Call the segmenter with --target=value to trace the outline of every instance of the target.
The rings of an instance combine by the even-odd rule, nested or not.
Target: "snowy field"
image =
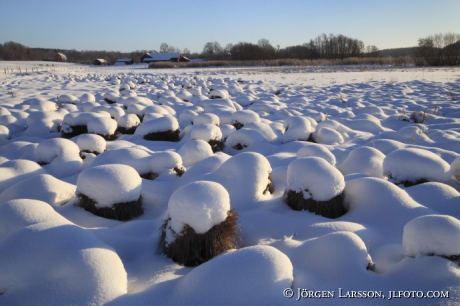
[[[221,68],[148,70],[144,65],[121,67],[93,67],[69,64],[33,62],[0,62],[0,305],[295,305],[306,302],[337,305],[374,304],[391,305],[459,305],[460,297],[460,68],[403,68],[364,66],[273,68]]]

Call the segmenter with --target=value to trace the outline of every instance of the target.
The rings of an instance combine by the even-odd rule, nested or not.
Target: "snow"
[[[122,127],[128,129],[133,127],[137,127],[140,123],[140,120],[138,116],[133,114],[125,114],[117,119],[117,123],[119,127]]]
[[[324,145],[313,143],[306,143],[306,145],[301,148],[297,151],[297,158],[300,158],[314,156],[323,158],[333,166],[335,166],[336,162],[336,158],[335,157]]]
[[[370,66],[244,67],[145,69],[145,65],[94,67],[79,64],[55,63],[53,68],[44,66],[28,75],[0,74],[0,164],[0,305],[149,305],[153,303],[164,305],[289,305],[296,302],[298,289],[335,291],[335,298],[320,300],[325,305],[356,305],[356,299],[338,298],[339,290],[381,290],[385,297],[364,303],[388,304],[389,290],[449,291],[449,299],[404,299],[404,305],[460,304],[460,271],[457,263],[460,210],[460,153],[459,68]],[[219,192],[211,192],[212,198],[225,194],[225,201],[199,203],[198,187],[182,194],[179,206],[193,203],[194,211],[178,210],[180,224],[192,224],[199,230],[223,219],[230,206],[238,215],[239,249],[227,251],[194,268],[179,265],[159,252],[157,246],[170,201],[178,191],[202,183],[219,186]],[[283,201],[284,192],[294,187],[298,190],[307,189],[315,198],[318,191],[324,198],[343,192],[346,213],[336,220],[292,209]],[[79,207],[77,193],[86,188],[85,194],[98,200],[99,208],[142,198],[143,215],[128,221],[105,219]],[[97,134],[82,134],[66,140],[60,135],[78,125],[88,126],[91,120],[116,122],[118,127],[142,129],[134,135],[116,133],[116,139],[104,141]],[[177,142],[145,140],[142,135],[174,129],[179,131],[181,139]],[[214,137],[225,141],[223,152],[213,153],[207,141]],[[226,203],[231,205],[214,216],[198,208],[213,204],[214,208]],[[2,61],[0,67],[32,67],[40,62],[16,62]],[[410,121],[412,113],[425,111],[423,124]],[[422,179],[430,181],[406,188],[400,180],[416,182]],[[232,126],[234,116],[245,122],[239,131]],[[285,288],[292,288],[294,295],[290,300],[282,296]],[[87,150],[101,154],[84,153],[80,158],[80,150]],[[219,91],[226,97],[211,99]],[[62,102],[65,95],[74,96],[67,102]],[[367,270],[374,262],[375,270]]]
[[[75,197],[76,186],[60,180],[49,174],[40,174],[20,181],[6,189],[0,194],[0,203],[2,203],[11,200],[23,198],[40,200],[54,206],[59,206],[64,204]]]
[[[460,185],[460,157],[457,157],[452,163],[451,166],[452,176]]]
[[[220,140],[222,137],[222,133],[220,128],[215,125],[211,124],[208,124],[204,125],[200,125],[194,126],[190,132],[190,138],[193,140],[197,139],[201,139],[206,141],[213,140]]]
[[[252,296],[251,303],[258,305],[282,303],[284,298],[277,293],[291,286],[293,279],[293,270],[292,265],[287,256],[273,247],[267,246],[253,246],[225,253],[191,271],[178,285],[178,294],[171,297],[170,305],[181,305],[200,304],[204,302],[215,305],[220,304],[238,305],[246,303],[248,296]],[[255,282],[250,280],[253,275],[258,275],[259,281]],[[261,290],[266,294],[256,295],[253,294]],[[215,276],[210,280],[209,275]],[[227,269],[230,265],[233,269]]]
[[[98,208],[107,207],[111,207],[115,204],[136,201],[139,199],[141,192],[141,186],[142,180],[136,170],[126,165],[116,164],[111,164],[92,167],[82,171],[78,176],[76,193],[85,195],[96,202],[95,205]]]
[[[406,181],[414,182],[421,179],[425,179],[431,181],[445,182],[449,180],[451,176],[450,172],[450,165],[440,157],[434,153],[426,150],[414,148],[406,148],[404,149],[395,150],[386,156],[383,162],[383,174],[389,176],[397,182]]]
[[[94,118],[89,121],[87,125],[87,128],[89,133],[93,133],[101,135],[113,135],[115,132],[117,128],[117,122],[114,120],[110,118],[104,117],[100,117],[98,118]]]
[[[383,177],[383,163],[386,156],[378,150],[374,148],[370,147],[361,147],[353,150],[344,161],[344,162],[339,165],[338,168],[344,175],[355,173],[362,173],[374,177]]]
[[[404,226],[403,237],[402,236],[405,254],[409,256],[414,256],[421,254],[430,255],[430,254],[450,256],[455,255],[460,255],[460,221],[453,217],[446,215],[426,215],[413,219]]]
[[[189,167],[206,158],[213,155],[212,149],[209,143],[201,139],[197,139],[195,140],[191,140],[182,145],[178,151],[179,154],[183,160],[184,166]]]
[[[334,167],[322,158],[316,157],[306,157],[295,160],[289,164],[287,175],[287,189],[297,192],[302,192],[305,199],[312,198],[317,201],[327,201],[343,192],[345,186],[345,182],[342,174]]]
[[[209,231],[213,226],[222,223],[227,217],[227,213],[230,209],[230,198],[228,193],[224,187],[218,183],[205,181],[197,181],[188,184],[178,189],[172,194],[168,204],[167,218],[171,218],[170,224],[171,228],[177,234],[181,233],[185,225],[189,225],[197,234],[203,234]]]
[[[58,138],[54,138],[41,141],[35,149],[35,155],[38,162],[46,164],[43,167],[47,172],[59,178],[72,175],[78,173],[81,167],[82,161],[79,154],[80,150],[76,144],[70,140]]]
[[[154,119],[141,123],[137,128],[134,135],[144,136],[150,133],[153,133],[169,131],[175,131],[180,128],[176,117],[168,116],[158,118]]]
[[[98,135],[87,134],[83,134],[78,136],[76,143],[80,150],[81,151],[87,151],[101,153],[105,151],[106,149],[106,143],[105,139]]]

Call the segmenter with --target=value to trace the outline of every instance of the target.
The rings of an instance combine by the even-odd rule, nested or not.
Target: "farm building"
[[[121,65],[132,65],[134,62],[132,58],[121,58],[123,59],[118,59],[115,63],[114,65],[118,66]]]
[[[63,53],[57,53],[54,57],[54,59],[53,60],[57,62],[66,62],[67,60],[66,54],[65,56]]]
[[[96,59],[95,61],[94,59],[93,65],[107,66],[105,65],[107,65],[107,61],[103,59]]]
[[[179,53],[145,53],[141,58],[141,62],[145,63],[158,62],[170,61],[171,62],[189,62],[190,60],[186,57],[182,55]]]

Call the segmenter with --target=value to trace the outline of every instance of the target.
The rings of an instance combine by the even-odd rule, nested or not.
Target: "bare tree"
[[[160,46],[160,53],[167,53],[169,48],[168,44],[164,43],[163,42]]]
[[[223,50],[223,49],[220,44],[216,41],[212,42],[208,42],[204,45],[203,49],[202,54],[207,57],[216,59],[222,56]]]

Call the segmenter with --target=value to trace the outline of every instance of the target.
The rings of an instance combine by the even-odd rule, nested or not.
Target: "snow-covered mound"
[[[45,172],[37,163],[27,160],[18,159],[4,162],[0,164],[0,171],[3,173],[0,177],[0,192],[2,192],[6,189],[15,184],[29,178],[40,174],[44,174]]]
[[[362,173],[374,177],[383,177],[383,162],[386,156],[378,150],[374,148],[368,147],[361,147],[351,151],[347,158],[337,168],[345,175],[355,173]]]
[[[326,146],[314,143],[307,142],[302,148],[297,151],[297,158],[310,157],[320,157],[324,159],[328,162],[333,166],[335,166],[336,162],[336,158],[335,157],[326,147]]]
[[[298,159],[290,163],[288,167],[287,180],[287,188],[290,190],[302,193],[305,199],[312,198],[317,201],[327,201],[343,192],[345,186],[345,182],[342,174],[335,168],[322,158],[316,157],[308,157]]]
[[[223,254],[201,265],[190,272],[179,282],[176,295],[170,296],[170,305],[182,305],[199,304],[206,301],[212,304],[222,304],[222,297],[225,296],[225,303],[236,305],[248,302],[248,296],[252,296],[251,301],[254,305],[277,304],[285,302],[284,298],[278,293],[291,286],[293,281],[293,269],[292,264],[287,256],[273,247],[267,246],[252,246]],[[258,275],[258,282],[251,281],[252,275]],[[265,294],[254,295],[259,289]],[[215,277],[209,278],[210,274]]]
[[[36,158],[38,163],[42,164],[44,169],[49,173],[59,178],[69,176],[79,172],[82,164],[82,160],[79,154],[80,150],[76,143],[66,139],[56,138],[52,139],[48,139],[40,142],[35,151]]]
[[[456,256],[460,256],[460,221],[453,217],[446,215],[426,215],[413,219],[404,226],[404,230],[402,238],[405,254],[409,256],[415,256],[419,254],[433,255]]]
[[[64,303],[87,304],[104,304],[119,296],[127,293],[127,276],[122,262],[116,253],[108,246],[80,227],[61,221],[44,222],[24,227],[2,239],[0,245],[0,288],[8,288],[2,290],[2,304],[12,305],[19,301],[24,305],[58,305]]]
[[[20,181],[0,193],[0,203],[20,198],[34,199],[43,201],[54,206],[58,206],[63,204],[75,197],[76,186],[60,180],[48,174],[40,174]]]
[[[95,201],[96,208],[111,207],[115,204],[136,201],[138,200],[141,194],[142,180],[137,172],[131,167],[125,165],[115,164],[111,164],[92,167],[82,171],[78,177],[76,193],[79,194],[83,194]]]
[[[183,160],[184,166],[189,167],[206,158],[213,155],[213,153],[211,145],[205,141],[201,139],[197,139],[195,140],[191,140],[182,145],[178,151],[179,154]]]
[[[450,165],[436,154],[426,150],[414,148],[407,148],[396,150],[386,156],[383,162],[383,174],[390,177],[390,179],[396,183],[408,182],[414,184],[423,180],[432,181],[445,182],[449,180],[451,176],[450,171]]]
[[[227,213],[230,209],[230,198],[228,193],[223,186],[214,182],[199,181],[185,185],[173,193],[168,204],[168,217],[171,218],[171,229],[177,233],[181,233],[185,225],[189,226],[198,234],[204,234],[214,226],[224,221],[227,217]]]

